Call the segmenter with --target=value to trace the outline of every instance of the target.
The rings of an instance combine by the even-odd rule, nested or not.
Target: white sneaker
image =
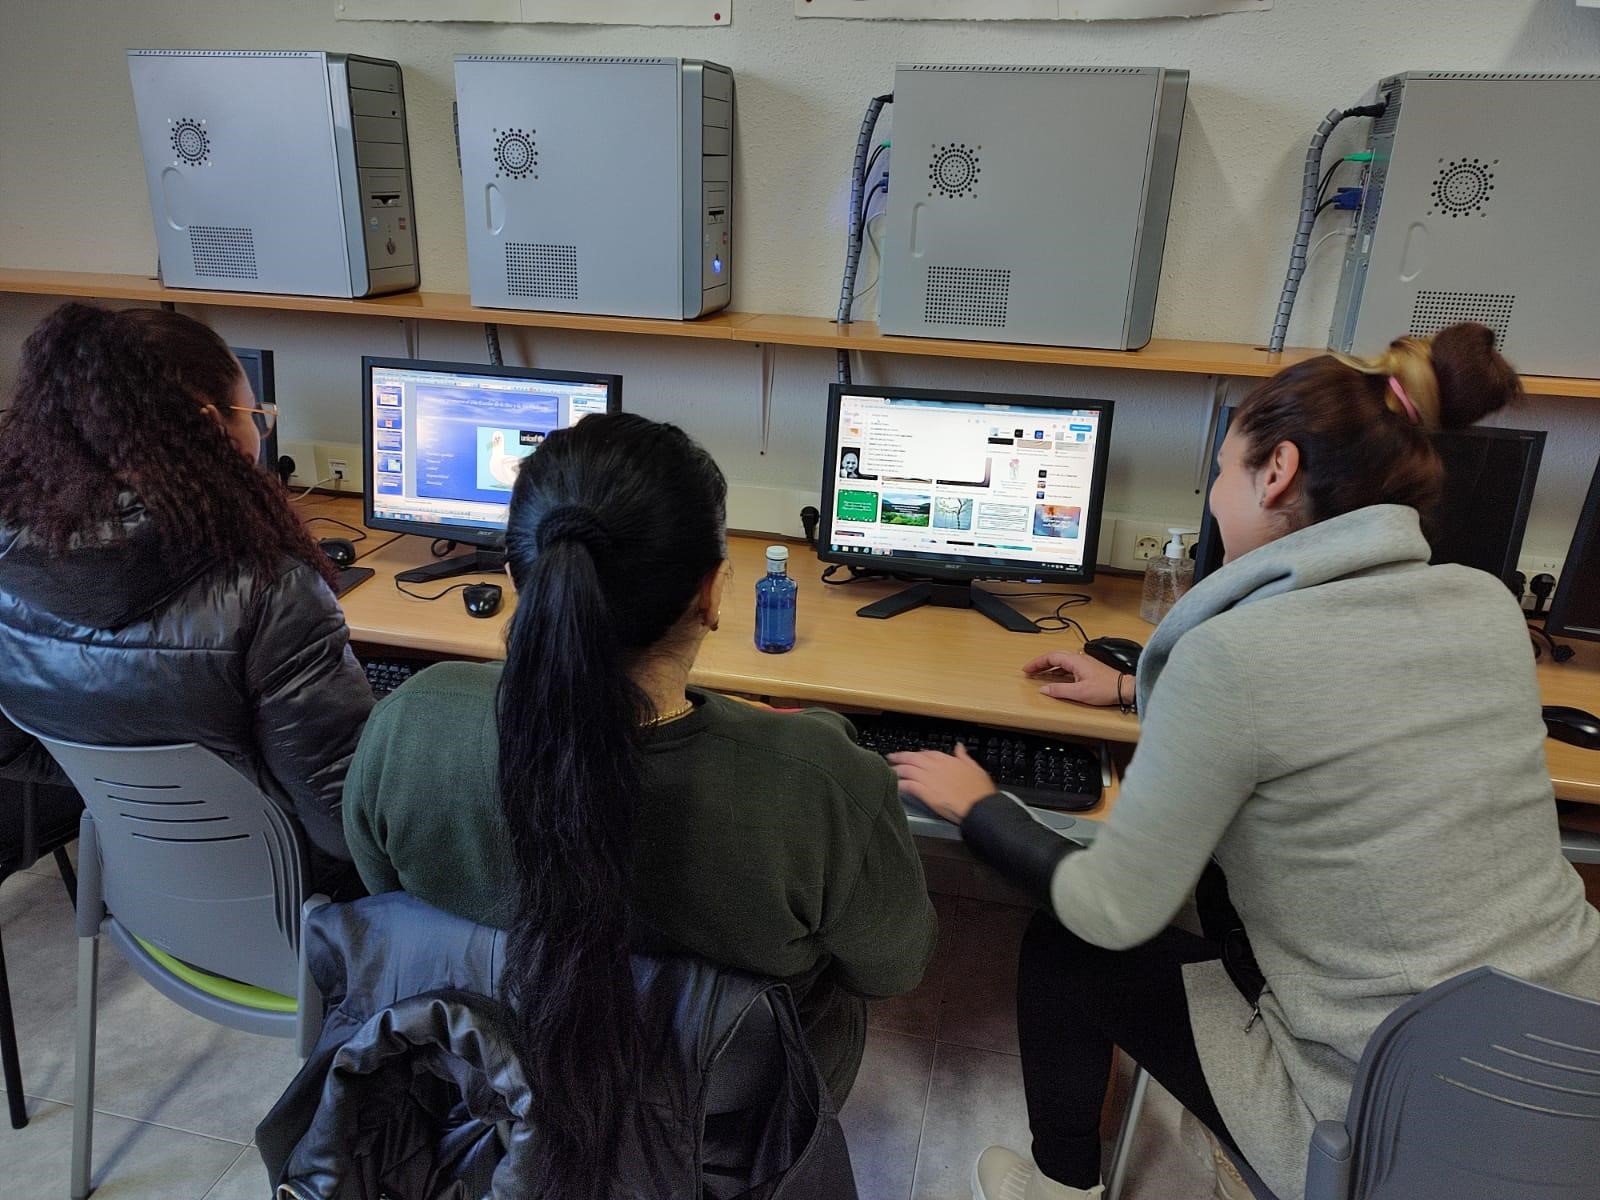
[[[1042,1175],[1030,1160],[1005,1147],[991,1146],[984,1151],[974,1165],[972,1181],[974,1200],[1100,1200],[1104,1191],[1103,1185],[1084,1190],[1058,1183]]]

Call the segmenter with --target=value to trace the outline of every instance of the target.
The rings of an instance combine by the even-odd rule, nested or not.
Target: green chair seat
[[[220,1000],[268,1012],[292,1014],[298,1010],[295,998],[232,979],[207,973],[179,960],[134,934],[134,940],[164,968],[181,980]]]

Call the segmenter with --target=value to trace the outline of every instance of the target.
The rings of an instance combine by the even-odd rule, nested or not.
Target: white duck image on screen
[[[490,435],[490,454],[488,462],[488,469],[492,477],[499,483],[509,488],[514,485],[522,456],[507,454],[504,436],[501,431],[496,430]]]

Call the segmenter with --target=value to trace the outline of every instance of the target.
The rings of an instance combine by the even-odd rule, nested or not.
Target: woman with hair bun
[[[1423,990],[1485,963],[1558,990],[1600,999],[1600,918],[1561,852],[1532,655],[1522,612],[1498,578],[1460,565],[1432,565],[1420,521],[1438,499],[1443,471],[1428,432],[1463,427],[1523,397],[1520,381],[1483,325],[1460,324],[1429,339],[1401,338],[1373,363],[1329,354],[1287,368],[1252,392],[1231,421],[1209,501],[1224,540],[1227,564],[1191,589],[1156,630],[1132,679],[1079,654],[1050,653],[1026,665],[1029,674],[1062,673],[1042,690],[1061,699],[1103,706],[1136,699],[1143,728],[1116,807],[1095,841],[1081,853],[1036,823],[964,753],[896,755],[902,787],[960,826],[967,844],[1048,905],[1028,929],[1021,955],[1017,1013],[1033,1155],[991,1146],[973,1170],[978,1199],[1072,1200],[1099,1195],[1099,1118],[1114,1046],[1124,1049],[1284,1200],[1302,1196],[1309,1139],[1317,1120],[1343,1118],[1362,1049],[1386,1015]],[[1201,936],[1169,925],[1214,859],[1233,903],[1201,906],[1234,917]]]
[[[340,898],[362,894],[342,832],[340,805],[345,772],[374,698],[351,651],[344,617],[329,587],[334,569],[296,516],[278,479],[258,467],[259,439],[275,415],[259,405],[236,358],[214,331],[186,316],[158,309],[111,310],[70,302],[46,318],[25,342],[14,404],[0,419],[0,706],[48,736],[119,747],[196,742],[221,756],[284,808],[306,834],[314,889]],[[62,779],[43,748],[0,716],[0,772],[49,781]]]

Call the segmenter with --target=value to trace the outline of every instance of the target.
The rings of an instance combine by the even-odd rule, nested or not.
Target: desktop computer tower
[[[1595,235],[1594,200],[1600,189],[1600,75],[1409,72],[1384,79],[1377,90],[1387,109],[1370,130],[1371,162],[1354,234],[1346,251],[1329,341],[1330,348],[1360,354],[1376,353],[1401,334],[1425,336],[1460,320],[1480,321],[1495,331],[1500,348],[1518,369],[1530,373],[1587,376],[1600,373],[1600,347],[1594,338],[1600,306],[1600,241]]]
[[[664,58],[463,55],[456,58],[457,123],[472,304],[481,306],[688,320],[724,308],[732,298],[733,75],[728,69],[710,62]]]
[[[1187,71],[1152,68],[915,65],[898,66],[894,86],[892,164],[883,247],[881,329],[888,334],[1117,349],[1139,348],[1151,335],[1188,81]]]
[[[355,298],[415,288],[420,281],[401,71],[396,62],[353,55],[311,51],[129,50],[128,59],[163,281],[167,286]]]

